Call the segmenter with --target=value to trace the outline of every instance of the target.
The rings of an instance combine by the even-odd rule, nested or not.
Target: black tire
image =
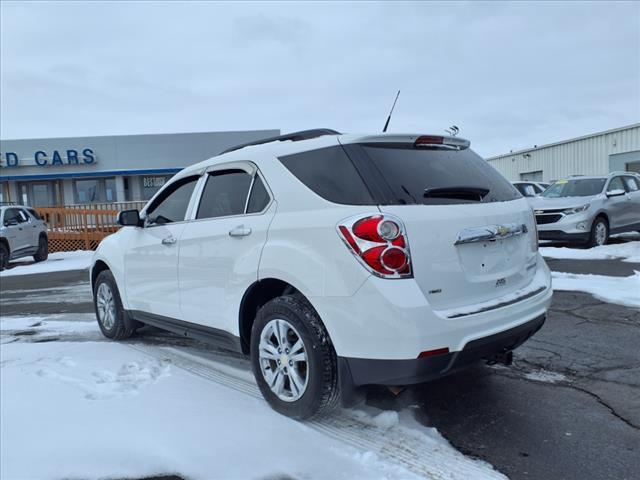
[[[38,251],[33,255],[35,262],[41,262],[47,260],[48,256],[48,239],[46,235],[40,235],[38,247]]]
[[[300,420],[328,413],[337,406],[340,396],[336,354],[329,336],[319,316],[310,304],[303,298],[296,296],[281,296],[266,303],[258,312],[252,328],[251,343],[251,362],[255,378],[263,396],[274,410],[289,417]],[[259,346],[261,333],[270,321],[276,319],[282,319],[289,323],[299,334],[307,354],[307,385],[301,397],[294,401],[284,401],[273,392],[267,383],[260,367]]]
[[[5,270],[8,266],[9,262],[9,257],[10,253],[8,248],[6,244],[4,242],[0,242],[0,271],[1,271]]]
[[[604,217],[600,216],[593,221],[589,239],[586,245],[588,249],[594,247],[601,245],[606,245],[609,237],[609,226],[607,221]],[[603,225],[605,230],[604,240],[601,244],[598,238],[598,229],[603,227],[600,226]]]
[[[104,336],[114,340],[121,340],[129,338],[134,332],[135,328],[127,328],[125,320],[126,313],[123,308],[118,288],[113,275],[110,270],[105,270],[99,273],[94,286],[93,297],[94,307],[98,324]],[[115,312],[112,325],[105,325],[101,319],[98,306],[98,292],[102,284],[106,285],[110,291],[114,300]]]

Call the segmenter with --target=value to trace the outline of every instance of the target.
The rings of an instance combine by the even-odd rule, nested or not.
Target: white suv
[[[342,396],[363,385],[408,385],[438,378],[481,360],[507,356],[542,326],[552,295],[549,270],[538,251],[535,221],[530,207],[511,184],[469,148],[469,141],[453,137],[387,134],[365,136],[341,135],[329,129],[301,132],[238,148],[182,170],[155,195],[140,213],[136,209],[120,213],[119,223],[126,227],[105,239],[96,251],[90,275],[99,327],[108,338],[127,339],[140,325],[147,324],[216,344],[250,355],[255,377],[264,396],[276,411],[300,419],[330,410]]]

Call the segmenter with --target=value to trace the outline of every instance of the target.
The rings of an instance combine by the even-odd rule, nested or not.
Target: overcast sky
[[[509,3],[243,3],[98,2],[42,3],[1,3],[1,88],[0,139],[281,128],[285,132],[317,127],[364,133],[381,131],[397,88],[402,90],[389,131],[438,133],[455,123],[479,154],[488,156],[640,122],[640,3],[519,2]]]

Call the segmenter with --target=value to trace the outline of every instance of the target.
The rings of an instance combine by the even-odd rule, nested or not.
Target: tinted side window
[[[640,189],[640,181],[634,177],[628,176],[624,176],[626,177],[623,177],[627,192],[632,192],[636,191]]]
[[[360,205],[371,205],[375,204],[367,187],[348,156],[340,146],[336,146],[280,157],[279,159],[292,174],[314,192],[326,200],[339,204]]]
[[[619,177],[614,177],[609,184],[607,191],[617,190],[620,189],[624,190],[625,188],[622,181],[622,177],[617,176]]]
[[[466,203],[476,201],[454,196],[425,196],[427,189],[433,191],[449,189],[453,191],[460,187],[469,187],[487,189],[488,193],[482,198],[483,202],[509,201],[520,198],[518,191],[488,163],[471,150],[427,149],[415,148],[411,145],[390,145],[368,144],[361,147],[378,169],[393,191],[392,204],[439,204]]]
[[[244,214],[246,202],[251,182],[252,176],[243,170],[228,170],[210,173],[201,198],[197,216],[198,219],[219,217]]]
[[[183,221],[194,189],[197,181],[199,177],[189,177],[189,178],[178,181],[168,187],[154,203],[147,212],[150,223],[163,224],[179,221]]]
[[[26,212],[26,211],[21,209],[18,214],[18,220],[20,223],[24,223],[30,221],[29,216]]]
[[[10,222],[19,222],[19,210],[14,208],[10,208],[5,211],[3,220],[5,224],[9,223]]]
[[[269,195],[260,177],[256,174],[252,189],[251,191],[247,209],[247,213],[257,213],[262,211],[266,207],[269,202]]]

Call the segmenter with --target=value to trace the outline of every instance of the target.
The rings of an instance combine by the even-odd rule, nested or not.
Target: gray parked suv
[[[48,248],[47,227],[44,221],[35,210],[29,207],[16,205],[1,205],[0,210],[0,270],[4,270],[7,266],[9,261],[15,259],[27,256],[33,256],[36,263],[46,260],[48,256]]]
[[[557,181],[544,191],[540,197],[530,199],[530,203],[534,210],[540,239],[585,244],[590,247],[604,245],[607,241],[610,234],[627,232],[640,230],[640,175],[630,172],[615,172],[605,176],[575,176]]]

